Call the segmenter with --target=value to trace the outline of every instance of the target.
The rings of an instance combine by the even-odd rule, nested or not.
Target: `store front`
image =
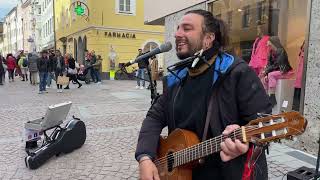
[[[259,38],[265,36],[278,36],[281,42],[288,54],[290,63],[294,68],[298,66],[297,57],[306,36],[307,18],[307,2],[299,0],[248,0],[244,1],[234,0],[217,0],[219,1],[208,2],[207,5],[208,10],[212,12],[216,17],[220,18],[228,25],[230,40],[230,44],[236,54],[248,62],[250,61],[252,51],[254,42]]]
[[[124,64],[131,60],[134,60],[138,54],[138,49],[143,49],[143,52],[146,52],[158,47],[159,47],[162,42],[162,33],[156,33],[140,31],[133,31],[129,30],[125,31],[121,30],[111,30],[107,28],[101,29],[103,28],[96,29],[92,28],[85,31],[79,32],[74,34],[74,35],[63,38],[57,43],[57,49],[60,49],[61,52],[67,53],[71,53],[76,60],[80,64],[84,64],[85,56],[85,50],[88,50],[89,52],[94,51],[96,55],[100,55],[102,58],[101,74],[102,72],[104,79],[108,79]],[[159,68],[163,66],[163,57],[160,55],[156,55],[159,62]],[[136,64],[135,64],[127,68],[127,72],[131,72],[138,68]]]
[[[247,0],[243,1],[235,0],[217,0],[207,2],[207,9],[211,12],[218,18],[223,20],[227,26],[229,38],[229,46],[225,49],[242,58],[254,69],[262,81],[268,94],[276,96],[274,103],[277,103],[277,107],[273,110],[276,114],[284,110],[294,110],[299,111],[301,95],[303,63],[304,59],[304,44],[307,33],[308,23],[307,17],[308,5],[307,1],[295,0]],[[281,54],[287,56],[289,64],[292,68],[292,71],[281,72],[281,77],[276,79],[274,84],[272,74],[268,73],[264,78],[263,74],[270,59],[275,60],[281,56],[278,53],[282,48],[285,52]],[[286,109],[286,105],[291,107]],[[275,73],[276,69],[271,72]]]

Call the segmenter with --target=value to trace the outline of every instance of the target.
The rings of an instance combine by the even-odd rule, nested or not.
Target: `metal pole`
[[[317,178],[320,178],[319,170],[320,156],[320,135],[319,133],[319,138],[318,142],[319,146],[318,153],[317,161],[315,174],[314,179],[315,180],[317,180]]]

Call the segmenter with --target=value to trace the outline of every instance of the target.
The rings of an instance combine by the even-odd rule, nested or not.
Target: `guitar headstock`
[[[301,116],[299,112],[293,112],[288,112],[276,115],[272,115],[267,117],[260,118],[252,121],[247,125],[245,127],[246,141],[253,142],[253,143],[262,144],[268,142],[279,140],[284,138],[291,139],[293,136],[302,134],[305,130],[307,125],[307,120],[302,116]]]

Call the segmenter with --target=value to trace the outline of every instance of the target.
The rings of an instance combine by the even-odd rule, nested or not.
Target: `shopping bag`
[[[58,76],[57,80],[57,84],[64,85],[68,85],[69,83],[69,77],[65,76]]]

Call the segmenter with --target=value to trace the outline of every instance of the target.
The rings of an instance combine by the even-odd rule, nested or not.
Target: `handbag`
[[[57,80],[57,84],[64,85],[68,85],[69,83],[69,77],[68,77],[64,75],[62,76],[58,76]]]
[[[74,74],[72,75],[77,74],[77,69],[76,68],[74,69],[68,68],[67,73],[70,74]]]

